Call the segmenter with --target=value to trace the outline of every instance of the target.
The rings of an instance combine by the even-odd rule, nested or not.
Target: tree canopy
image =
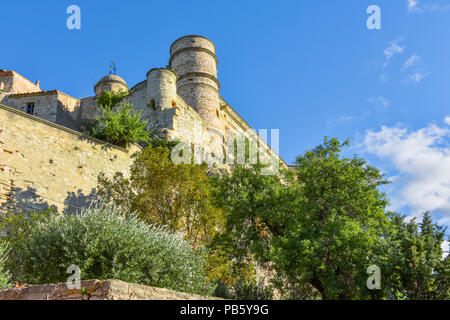
[[[341,156],[342,150],[349,142],[340,143],[337,139],[325,139],[324,144],[306,152],[297,158],[295,173],[282,170],[278,176],[261,176],[261,165],[237,166],[229,176],[216,178],[216,204],[224,210],[226,219],[226,229],[218,242],[230,255],[243,261],[252,261],[266,266],[268,273],[272,272],[271,282],[286,298],[315,299],[337,299],[424,298],[449,297],[448,258],[441,261],[442,251],[440,246],[444,240],[443,228],[432,224],[428,213],[420,226],[413,221],[408,224],[386,212],[388,201],[384,193],[379,191],[379,187],[388,183],[382,174],[363,159],[357,157],[349,158]],[[381,290],[370,290],[367,286],[368,268],[374,264],[381,269]]]

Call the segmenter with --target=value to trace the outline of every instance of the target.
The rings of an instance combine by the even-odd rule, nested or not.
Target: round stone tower
[[[147,74],[147,88],[148,106],[154,109],[154,110],[159,109],[167,109],[176,106],[177,92],[176,86],[177,78],[177,74],[173,70],[165,68],[155,68],[150,70]]]
[[[208,129],[212,129],[223,135],[224,131],[219,113],[220,103],[220,84],[217,78],[217,69],[218,61],[215,52],[215,47],[212,41],[202,36],[194,35],[188,35],[178,39],[171,45],[170,50],[171,56],[169,66],[178,74],[177,85],[177,93],[184,101],[195,109],[205,121]]]
[[[125,81],[120,77],[116,75],[112,74],[110,74],[100,79],[94,87],[95,95],[98,96],[103,92],[106,91],[116,92],[120,90],[127,91],[129,90],[129,88]]]

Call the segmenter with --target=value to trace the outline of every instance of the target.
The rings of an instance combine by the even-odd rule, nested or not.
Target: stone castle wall
[[[128,150],[108,145],[99,140],[91,138],[80,133],[30,115],[12,108],[0,105],[0,212],[39,210],[54,206],[63,211],[72,213],[87,205],[96,195],[97,178],[100,172],[104,172],[109,176],[118,171],[123,172],[126,176],[132,162],[130,155],[141,148],[133,145]]]
[[[220,94],[220,83],[217,77],[217,69],[218,61],[215,47],[212,41],[202,36],[191,35],[177,39],[170,48],[170,58],[168,68],[152,68],[147,74],[147,79],[132,87],[123,102],[133,104],[133,112],[141,112],[141,119],[148,122],[147,129],[160,136],[171,140],[175,139],[187,142],[193,142],[193,138],[199,131],[208,132],[209,136],[200,142],[203,149],[215,155],[222,155],[228,147],[223,143],[232,137],[240,136],[242,132],[253,142],[257,141],[260,146],[267,151],[271,149],[267,144],[223,99]],[[78,100],[56,90],[43,92],[35,85],[13,71],[0,70],[0,81],[7,80],[13,83],[13,79],[17,78],[16,91],[7,91],[0,89],[0,102],[24,112],[28,103],[35,103],[35,115],[44,119],[75,130],[86,129],[90,122],[101,115],[101,111],[96,102],[99,94],[105,90],[129,89],[127,83],[119,76],[110,74],[99,80],[95,87],[95,95]]]
[[[0,103],[15,108],[20,111],[26,112],[27,105],[30,103],[34,103],[34,113],[33,115],[45,120],[76,130],[80,130],[80,121],[81,117],[80,100],[77,99],[56,90],[51,91],[14,94],[6,96],[0,100]]]
[[[44,93],[40,92],[35,93],[21,94],[12,95],[5,97],[1,103],[8,106],[15,108],[20,111],[26,112],[27,104],[30,103],[35,103],[34,114],[35,116],[48,121],[56,123],[57,117],[58,99],[56,91],[50,93],[48,92]]]

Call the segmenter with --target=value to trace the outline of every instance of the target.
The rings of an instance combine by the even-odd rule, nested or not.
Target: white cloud
[[[422,5],[419,5],[419,0],[408,0],[407,5],[409,14],[410,13],[418,13],[420,14],[428,12],[438,12],[443,13],[449,10],[450,10],[450,3],[444,4],[430,3],[426,3]]]
[[[403,64],[403,68],[406,69],[416,66],[420,63],[421,59],[420,57],[415,54],[411,54],[413,55]]]
[[[414,74],[409,75],[409,79],[413,81],[413,82],[420,83],[423,79],[429,75],[429,73],[418,72],[412,73]]]
[[[379,109],[382,110],[386,108],[390,105],[390,101],[384,97],[382,96],[378,96],[380,97],[370,97],[368,100],[368,102],[372,104]]]
[[[441,246],[443,253],[443,257],[441,258],[444,258],[449,255],[450,251],[450,241],[446,240],[448,241],[444,241],[441,245]]]
[[[410,13],[414,12],[418,10],[418,0],[408,0],[408,10]]]
[[[392,62],[393,56],[402,54],[405,50],[405,46],[401,44],[405,36],[401,36],[389,42],[388,41],[388,45],[384,50],[384,54],[385,58],[384,62],[377,62],[371,61],[370,63],[371,67],[379,68],[380,74],[378,77],[380,81],[385,83],[390,80],[390,75],[388,71],[388,68]],[[430,74],[427,70],[426,66],[423,62],[421,57],[414,53],[405,61],[404,61],[400,70],[409,73],[402,82],[404,84],[413,82],[418,83],[422,82],[423,79],[430,75]],[[413,1],[411,5],[413,8],[418,2]]]
[[[385,82],[389,81],[389,75],[386,73],[382,73],[379,77],[380,81]]]
[[[446,116],[448,117],[445,117],[444,122],[448,125],[450,125],[450,116]]]
[[[399,45],[399,42],[403,41],[403,37],[400,37],[390,42],[390,46],[386,48],[385,47],[384,53],[387,60],[390,60],[395,54],[402,53],[406,47]]]
[[[363,114],[357,115],[346,115],[336,116],[332,118],[327,119],[326,122],[327,126],[349,126],[354,125],[366,119],[370,116],[371,112],[370,110],[366,110]]]
[[[381,96],[380,95],[379,100],[382,104],[384,107],[388,107],[390,103],[390,101],[385,98]]]
[[[411,72],[408,76],[404,83],[410,82],[411,81],[416,83],[420,83],[423,79],[429,75],[429,72],[426,72],[426,68],[422,61],[421,57],[415,54],[412,54],[410,58],[409,58],[404,62],[403,67],[402,66],[403,71],[407,71]]]
[[[367,132],[364,141],[365,151],[385,160],[396,169],[395,178],[389,188],[388,195],[392,201],[391,210],[403,212],[407,210],[413,216],[417,216],[426,211],[438,211],[442,217],[439,222],[450,226],[450,128],[432,124],[424,128],[410,132],[406,128],[399,126],[390,127],[384,126],[377,133],[371,130]]]

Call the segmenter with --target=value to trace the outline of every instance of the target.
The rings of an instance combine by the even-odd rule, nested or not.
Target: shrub
[[[0,244],[0,290],[7,288],[10,286],[10,274],[6,268],[7,256],[9,251],[9,247],[7,242],[1,241]]]
[[[205,261],[203,249],[193,250],[189,241],[184,240],[182,234],[169,232],[163,227],[150,226],[139,220],[137,216],[119,214],[117,207],[102,207],[98,206],[82,210],[79,215],[65,216],[51,216],[43,222],[38,222],[30,232],[26,250],[21,250],[20,259],[24,272],[29,282],[40,284],[47,283],[66,282],[69,275],[66,271],[69,266],[74,265],[80,267],[82,279],[119,279],[124,281],[167,288],[185,292],[204,294],[210,293],[205,285],[204,268]]]
[[[122,103],[117,110],[111,110],[107,108],[102,108],[103,115],[97,119],[99,122],[101,127],[94,130],[96,137],[101,138],[111,143],[121,147],[126,147],[127,143],[136,142],[134,143],[145,142],[150,138],[150,132],[145,130],[147,122],[140,120],[141,114],[139,113],[132,113],[132,104]]]
[[[240,277],[230,286],[221,281],[218,281],[214,292],[214,296],[215,296],[227,299],[242,300],[270,300],[274,299],[273,288],[269,285],[265,284],[263,280],[249,279],[245,279],[244,277]]]
[[[132,112],[133,105],[122,102],[123,98],[128,95],[128,91],[121,90],[117,92],[104,91],[97,99],[97,103],[103,115],[95,119],[83,121],[81,125],[83,132],[96,138],[103,140],[121,147],[126,147],[128,143],[132,143],[147,142],[151,133],[145,130],[147,122],[141,120],[141,114]]]
[[[57,211],[53,208],[50,208],[42,212],[31,211],[33,212],[21,212],[5,214],[0,217],[0,234],[3,235],[3,241],[8,242],[8,258],[4,263],[5,268],[11,273],[11,276],[14,281],[24,281],[25,279],[22,270],[22,265],[20,259],[20,254],[27,249],[27,245],[31,229],[35,226],[37,222],[44,220],[51,215],[56,215]]]
[[[123,98],[129,94],[129,91],[120,89],[122,90],[120,90],[116,92],[106,91],[102,92],[98,98],[97,99],[97,103],[103,111],[106,110],[111,111],[117,104],[123,100]]]

